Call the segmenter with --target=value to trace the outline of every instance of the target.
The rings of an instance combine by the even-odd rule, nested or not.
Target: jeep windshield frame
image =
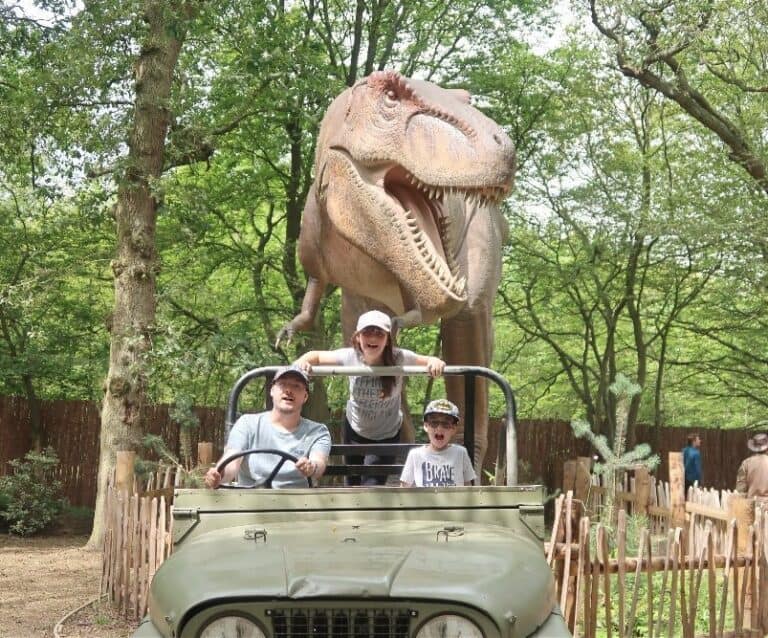
[[[480,366],[466,366],[446,365],[442,374],[463,376],[465,381],[465,406],[474,406],[476,394],[476,377],[484,377],[494,382],[501,391],[505,400],[505,413],[501,421],[501,428],[496,459],[497,469],[495,479],[496,485],[516,486],[518,479],[518,469],[516,423],[516,403],[514,393],[506,378],[493,370]],[[339,376],[427,376],[429,372],[425,366],[312,366],[310,377]],[[263,377],[268,388],[276,373],[283,366],[266,366],[252,369],[242,375],[235,383],[229,395],[225,418],[225,441],[238,416],[238,405],[241,394],[249,383]],[[470,457],[474,459],[474,410],[466,407],[464,417],[464,444]],[[268,393],[267,394],[267,409],[271,408]]]

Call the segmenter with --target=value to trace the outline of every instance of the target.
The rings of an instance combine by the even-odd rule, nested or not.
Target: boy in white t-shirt
[[[446,399],[438,399],[430,403],[425,410],[423,427],[429,438],[429,444],[410,450],[400,478],[401,487],[439,487],[471,485],[476,476],[467,452],[463,445],[451,444],[459,419],[459,412],[456,405]]]

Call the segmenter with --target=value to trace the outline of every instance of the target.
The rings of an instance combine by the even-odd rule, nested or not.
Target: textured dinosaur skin
[[[508,227],[497,205],[512,186],[515,158],[512,141],[498,125],[469,104],[469,94],[385,71],[372,74],[334,99],[321,124],[315,160],[315,180],[305,205],[299,243],[299,256],[309,279],[301,312],[281,330],[279,339],[291,336],[294,331],[311,329],[327,284],[342,288],[342,321],[345,338],[350,336],[359,313],[375,307],[394,315],[397,327],[406,327],[441,320],[442,356],[448,364],[490,365],[493,348],[492,308],[501,273],[502,250]],[[475,459],[483,459],[487,445],[487,389],[477,388]],[[445,378],[449,397],[463,409],[463,381],[457,377]]]

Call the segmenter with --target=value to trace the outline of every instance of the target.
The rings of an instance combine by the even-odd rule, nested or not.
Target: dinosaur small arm
[[[490,366],[493,350],[492,308],[501,275],[502,249],[508,230],[498,205],[512,187],[515,165],[514,146],[502,128],[471,105],[467,91],[445,89],[426,81],[405,78],[391,71],[376,72],[341,93],[329,107],[320,127],[315,160],[315,179],[304,208],[298,253],[309,280],[300,313],[279,332],[278,343],[297,332],[311,329],[327,286],[332,283],[342,289],[342,322],[345,341],[352,335],[358,314],[373,308],[389,312],[397,328],[441,321],[442,356],[448,364]],[[478,388],[475,410],[475,461],[483,459],[487,448],[488,388]],[[464,411],[462,378],[446,377],[448,396]]]

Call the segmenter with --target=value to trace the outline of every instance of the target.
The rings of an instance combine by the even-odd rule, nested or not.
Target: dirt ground
[[[0,635],[4,638],[54,637],[54,628],[68,614],[99,596],[100,564],[101,556],[99,552],[91,552],[83,549],[88,537],[84,535],[57,535],[26,538],[0,535]],[[115,614],[107,602],[97,602],[64,620],[57,634],[62,637],[121,638],[130,636],[137,623],[128,623]]]

